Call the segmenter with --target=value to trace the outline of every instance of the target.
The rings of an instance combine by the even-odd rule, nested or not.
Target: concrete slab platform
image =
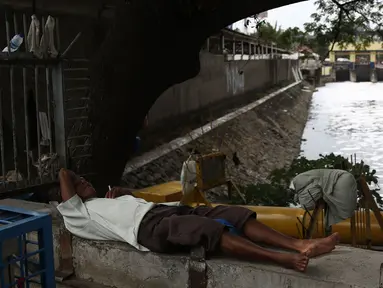
[[[91,241],[82,239],[77,237],[73,237],[73,251],[75,270],[75,274],[79,279],[90,280],[102,284],[118,288],[121,287],[125,288],[142,287],[148,288],[187,287],[188,277],[188,256],[181,256],[161,255],[153,253],[141,252],[127,244],[117,242]]]
[[[316,259],[311,260],[306,273],[302,273],[272,265],[239,261],[228,258],[213,258],[206,261],[208,282],[207,287],[212,288],[230,287],[292,288],[298,287],[339,288],[366,288],[379,287],[381,268],[383,261],[383,253],[348,247],[339,246],[333,253]],[[91,279],[96,282],[117,287],[188,287],[188,273],[190,257],[186,256],[179,256],[163,255],[152,253],[142,253],[123,243],[90,241],[77,238],[73,241],[77,277],[85,279]]]
[[[271,265],[247,263],[239,261],[224,259],[213,259],[208,261],[209,275],[208,287],[250,287],[275,288],[279,287],[290,288],[300,287],[321,288],[352,288],[367,288],[380,287],[381,267],[383,260],[383,253],[348,247],[339,246],[333,253],[316,259],[311,259],[306,273],[301,273]]]

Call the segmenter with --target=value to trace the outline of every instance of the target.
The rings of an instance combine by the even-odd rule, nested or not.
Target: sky
[[[271,10],[268,11],[268,16],[267,21],[273,25],[276,23],[284,29],[291,27],[298,27],[303,29],[303,24],[310,21],[310,15],[316,11],[316,8],[314,4],[315,1],[311,0],[309,1],[305,1]]]
[[[286,29],[290,27],[298,27],[303,30],[304,26],[304,23],[311,21],[311,14],[315,12],[316,8],[314,4],[315,0],[308,0],[310,1],[305,1],[271,10],[268,11],[268,15],[267,20],[270,24],[275,25],[275,23],[283,29]],[[254,20],[252,19],[249,20],[251,24],[245,28],[244,23],[245,19],[233,23],[232,29],[239,29],[243,33],[247,34],[251,34],[256,31],[255,26]]]

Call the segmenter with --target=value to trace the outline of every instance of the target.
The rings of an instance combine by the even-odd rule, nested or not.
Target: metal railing
[[[282,57],[281,54],[290,54],[291,52],[277,47],[273,44],[269,43],[248,35],[227,29],[223,29],[219,35],[215,35],[208,38],[203,49],[205,51],[217,54],[224,54],[227,61],[240,60],[250,60],[273,59],[277,59]]]
[[[82,176],[93,174],[88,171],[89,165],[89,160],[91,157],[91,136],[89,132],[90,128],[88,118],[90,106],[90,78],[88,66],[89,66],[89,60],[85,59],[70,59],[72,60],[65,61],[63,70],[65,111],[65,117],[67,125],[66,132],[66,143],[68,154],[68,163],[69,167]]]
[[[48,51],[42,51],[41,55],[30,52],[32,43],[28,43],[28,28],[31,23],[26,13],[5,10],[5,36],[9,51],[0,53],[0,72],[1,76],[0,97],[0,152],[1,163],[0,192],[41,184],[54,180],[59,166],[66,166],[65,124],[64,106],[62,86],[62,59],[48,55]],[[22,22],[22,32],[24,36],[24,44],[15,51],[11,51],[11,40],[13,36],[22,33],[18,26]],[[55,17],[55,32],[53,41],[59,51],[60,38],[58,25],[59,19]],[[43,15],[40,19],[43,29],[42,37],[47,37],[46,30],[47,17]]]

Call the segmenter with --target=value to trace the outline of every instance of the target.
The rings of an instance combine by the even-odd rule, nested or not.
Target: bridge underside
[[[93,151],[92,170],[103,177],[97,177],[96,186],[104,191],[107,185],[118,184],[121,174],[145,115],[161,93],[171,86],[196,76],[200,70],[199,51],[207,37],[217,32],[222,28],[238,20],[257,13],[301,1],[295,0],[277,0],[265,1],[243,0],[182,1],[156,0],[107,0],[110,1],[78,0],[1,0],[0,4],[9,5],[13,8],[30,9],[34,1],[36,10],[53,13],[76,14],[93,17],[111,17],[113,24],[111,29],[92,61],[92,86],[91,95],[93,103],[90,116],[93,132]]]

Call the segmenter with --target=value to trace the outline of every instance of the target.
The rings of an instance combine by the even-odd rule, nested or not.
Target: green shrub
[[[277,206],[286,206],[295,205],[293,198],[293,193],[290,191],[289,186],[292,179],[299,174],[314,169],[321,169],[325,168],[346,170],[354,175],[355,179],[358,179],[363,173],[369,185],[373,186],[371,191],[375,199],[379,206],[383,207],[383,200],[379,193],[378,178],[376,175],[376,170],[371,170],[369,166],[364,164],[363,161],[356,163],[342,156],[331,153],[328,155],[320,155],[320,158],[316,160],[309,160],[304,157],[300,157],[294,160],[289,167],[274,170],[269,176],[266,183],[252,184],[241,188],[241,189],[245,196],[247,204],[252,205]],[[234,204],[239,204],[242,200],[240,198],[236,198],[231,202]]]

